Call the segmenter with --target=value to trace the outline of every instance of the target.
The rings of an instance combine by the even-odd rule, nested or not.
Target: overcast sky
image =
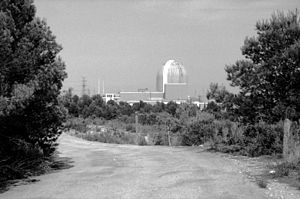
[[[230,89],[224,69],[225,65],[234,63],[238,59],[242,58],[240,49],[246,36],[255,36],[255,24],[257,20],[268,19],[275,10],[284,11],[300,9],[300,0],[189,0],[146,0],[142,1],[132,0],[35,0],[38,16],[45,19],[53,32],[57,37],[57,41],[64,47],[60,55],[66,64],[68,76],[64,84],[64,90],[72,86],[77,94],[81,93],[82,76],[86,78],[88,87],[91,93],[97,92],[97,79],[105,80],[105,92],[135,91],[139,88],[148,88],[154,92],[157,72],[167,60],[172,59],[182,63],[187,70],[189,82],[189,94],[193,96],[202,94],[208,89],[210,82],[217,82],[224,85]]]

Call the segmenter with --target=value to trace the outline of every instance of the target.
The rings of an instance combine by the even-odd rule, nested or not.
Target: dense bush
[[[132,132],[136,132],[136,128],[134,124],[126,124],[125,129],[127,131]]]
[[[87,132],[88,128],[87,125],[89,124],[87,120],[82,118],[69,118],[65,124],[65,128],[68,129],[73,129],[80,132]]]
[[[244,125],[240,123],[233,122],[227,121],[215,121],[214,124],[216,133],[211,143],[212,148],[223,152],[240,154],[249,156],[254,157],[254,156],[278,154],[282,153],[283,143],[283,124],[279,123],[275,125],[272,125],[264,123]]]
[[[183,135],[183,144],[186,145],[200,145],[211,140],[213,138],[214,132],[213,123],[209,121],[201,121],[196,119],[192,119],[188,124],[187,130],[186,131]]]
[[[110,130],[106,132],[96,132],[90,133],[92,132],[83,133],[79,133],[76,135],[87,140],[92,141],[96,141],[106,143],[125,144],[143,145],[147,145],[144,136],[138,134],[125,132],[117,130]]]
[[[127,124],[131,124],[135,123],[135,115],[132,114],[132,115],[127,116],[129,115],[120,115],[118,118],[118,120]]]
[[[269,155],[282,153],[283,143],[283,125],[284,124],[280,123],[277,125],[271,125],[263,123],[259,123],[259,124],[252,125],[248,125],[245,129],[243,143],[241,143],[245,148],[245,150],[249,156]]]
[[[117,119],[105,121],[101,119],[102,123],[97,125],[104,125],[108,128],[114,131],[137,133],[143,136],[147,136],[147,144],[154,145],[168,145],[168,132],[169,132],[172,145],[185,145],[189,146],[196,145],[201,145],[205,143],[209,143],[212,149],[228,153],[240,154],[250,156],[269,155],[282,153],[283,131],[283,124],[279,123],[275,125],[268,124],[261,122],[257,124],[245,124],[228,120],[224,120],[216,119],[216,114],[201,111],[191,106],[185,104],[177,106],[174,116],[165,112],[149,113],[144,112],[138,114],[139,125],[136,128],[135,119],[135,114],[127,115],[120,115]],[[95,124],[97,119],[85,118],[75,118],[66,123],[67,127],[75,129],[82,132],[88,132],[87,124]],[[102,135],[89,135],[89,137],[96,136],[98,140],[104,140],[104,142],[110,142],[121,143],[120,140],[111,139],[107,134],[105,140]],[[122,143],[137,143],[132,141],[123,139]]]

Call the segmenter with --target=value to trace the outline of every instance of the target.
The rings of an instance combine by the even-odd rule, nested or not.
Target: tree
[[[155,102],[157,103],[153,105],[152,110],[152,111],[156,113],[163,112],[165,108],[165,104],[162,102]]]
[[[211,101],[207,105],[204,110],[215,115],[215,117],[220,119],[221,118],[226,119],[237,120],[237,114],[235,106],[235,103],[237,99],[235,94],[229,92],[223,85],[221,86],[217,84],[219,83],[211,83],[210,86],[209,90],[207,92],[207,99]]]
[[[146,103],[142,101],[135,103],[132,105],[132,108],[133,112],[139,111],[137,112],[143,112],[143,109],[146,105]]]
[[[63,91],[63,95],[59,96],[61,97],[59,98],[64,107],[68,110],[70,110],[71,105],[72,107],[73,98],[72,100],[73,94],[73,89],[71,88],[67,89],[69,90]]]
[[[173,116],[176,114],[176,110],[178,106],[175,102],[171,101],[170,102],[169,101],[165,107],[165,111]]]
[[[125,115],[130,116],[133,112],[130,105],[126,102],[121,101],[119,104],[119,111],[120,115]]]
[[[207,92],[207,99],[210,100],[215,100],[215,102],[219,103],[223,103],[225,99],[230,93],[226,90],[225,86],[221,85],[223,86],[218,85],[218,83],[211,83],[208,91]]]
[[[86,95],[84,95],[81,97],[80,97],[78,105],[79,109],[79,113],[85,118],[89,116],[89,107],[92,102],[92,100],[90,96],[85,94]]]
[[[35,16],[36,9],[31,0],[2,0],[0,3],[0,129],[1,139],[0,144],[3,150],[12,150],[11,140],[16,139],[21,139],[34,146],[38,146],[43,150],[44,154],[48,154],[52,152],[52,146],[62,130],[62,123],[65,117],[65,113],[64,109],[60,104],[57,98],[60,93],[62,82],[66,76],[64,63],[57,55],[61,51],[62,47],[56,43],[55,38],[46,22],[36,17]]]
[[[171,146],[171,134],[177,132],[179,132],[182,127],[178,119],[174,117],[170,114],[166,112],[162,112],[158,114],[157,115],[156,119],[158,124],[163,125],[164,125],[166,132],[167,130],[168,145]]]
[[[103,115],[103,114],[105,107],[105,103],[100,95],[93,95],[91,98],[92,101],[89,105],[88,112],[88,116],[102,117]]]
[[[186,124],[189,118],[194,117],[196,116],[198,111],[198,107],[196,105],[192,104],[182,103],[183,104],[179,104],[176,110],[176,112],[174,116],[179,120],[181,124]]]
[[[71,102],[68,112],[69,110],[69,114],[73,115],[74,117],[78,117],[79,115],[79,107],[78,105],[79,101],[79,97],[77,95],[73,95],[75,96],[72,96],[72,104]]]
[[[143,112],[148,113],[152,111],[152,105],[147,103],[146,103],[143,108],[142,111]]]
[[[59,98],[64,107],[67,109],[68,113],[68,115],[76,117],[80,116],[79,115],[79,97],[77,95],[73,95],[73,90],[74,89],[70,88],[67,91],[63,91],[63,93]]]
[[[239,87],[240,91],[237,105],[241,115],[248,118],[248,120],[253,121],[261,119],[272,122],[282,119],[286,116],[287,110],[295,110],[290,112],[296,113],[289,117],[299,118],[300,108],[300,35],[300,26],[298,10],[286,14],[279,12],[272,15],[272,17],[268,20],[257,21],[256,25],[257,37],[246,38],[241,49],[245,59],[243,60],[238,60],[235,64],[226,66],[227,78],[233,86]],[[252,115],[248,115],[250,109]]]
[[[105,105],[103,98],[102,99],[101,95],[97,94],[98,95],[93,95],[91,98],[92,102],[97,106],[102,107]]]

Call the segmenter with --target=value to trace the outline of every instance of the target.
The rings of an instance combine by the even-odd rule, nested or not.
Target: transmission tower
[[[87,79],[86,81],[85,77],[82,77],[82,96],[86,94],[86,85]]]

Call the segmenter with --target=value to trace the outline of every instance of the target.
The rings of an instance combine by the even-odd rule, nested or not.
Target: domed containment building
[[[120,101],[125,101],[131,103],[139,102],[141,100],[148,103],[163,102],[173,101],[180,102],[185,102],[187,99],[187,89],[188,91],[187,75],[186,71],[183,65],[173,60],[168,60],[162,67],[158,72],[156,79],[156,90],[157,91],[153,92],[146,90],[135,92],[120,92],[120,97],[121,97]]]
[[[187,76],[186,71],[183,65],[173,60],[170,60],[166,62],[166,63],[161,69],[158,73],[157,76],[156,88],[158,92],[163,92],[164,94],[164,99],[169,100],[186,100],[187,98]]]

